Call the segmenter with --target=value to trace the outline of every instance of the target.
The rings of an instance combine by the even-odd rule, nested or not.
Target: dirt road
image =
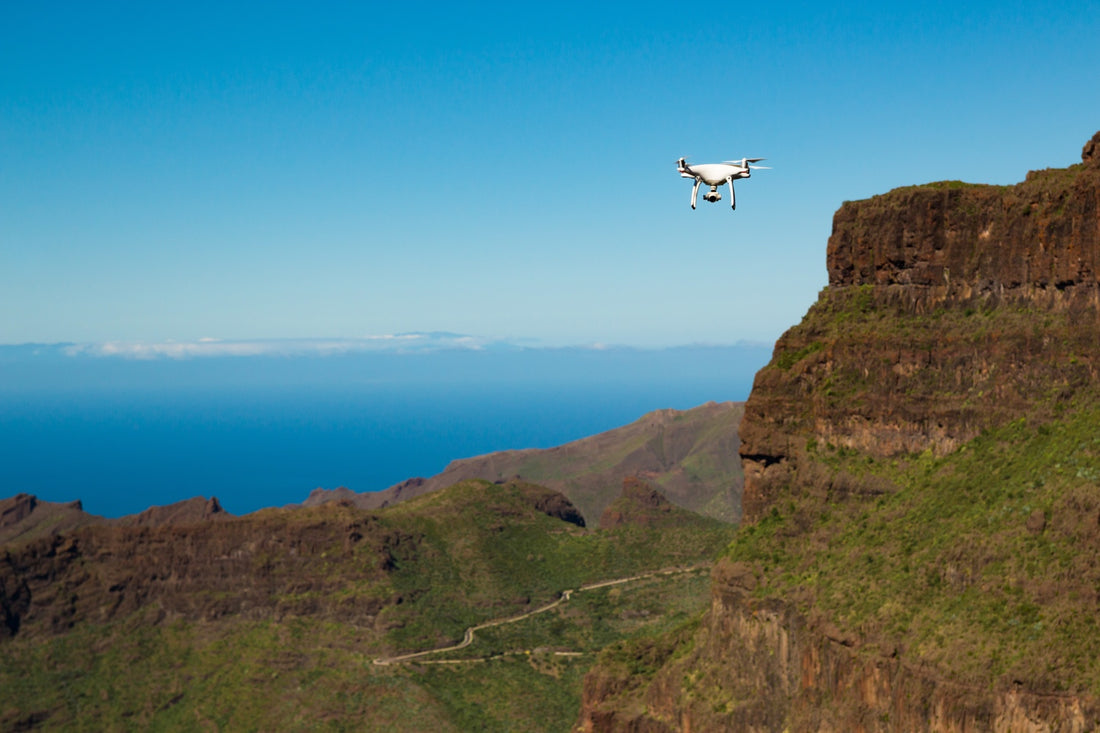
[[[488,628],[517,622],[551,610],[570,600],[573,594],[626,583],[662,575],[670,575],[696,571],[711,567],[708,565],[697,565],[692,567],[665,569],[646,573],[587,584],[575,589],[564,590],[556,600],[543,606],[519,615],[492,620],[467,628],[461,641],[454,645],[387,657],[380,657],[373,660],[373,664],[382,666],[408,663],[426,656],[460,650],[473,643],[476,631]],[[428,662],[452,664],[484,661],[480,659],[466,659],[462,660],[443,660]]]

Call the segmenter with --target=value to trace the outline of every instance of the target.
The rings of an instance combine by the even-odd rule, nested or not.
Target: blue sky
[[[826,281],[825,246],[837,206],[902,185],[947,179],[997,183],[1021,181],[1029,169],[1073,164],[1100,123],[1100,14],[1094,2],[787,3],[467,4],[255,3],[43,3],[4,3],[0,17],[0,343],[369,337],[411,331],[441,331],[549,345],[604,343],[644,346],[772,340],[801,317]],[[763,155],[773,167],[738,185],[738,210],[731,213],[726,201],[689,210],[690,183],[677,177],[674,161],[685,154],[700,162]]]

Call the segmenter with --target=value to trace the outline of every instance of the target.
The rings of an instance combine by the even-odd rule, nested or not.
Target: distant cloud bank
[[[202,338],[194,340],[134,341],[107,341],[101,342],[0,344],[0,364],[34,361],[40,363],[45,359],[115,359],[129,361],[161,361],[240,357],[305,358],[363,354],[428,354],[440,352],[483,352],[493,354],[527,352],[624,353],[677,351],[687,349],[731,349],[742,351],[770,350],[772,345],[742,340],[732,343],[698,343],[659,347],[643,347],[596,342],[567,346],[545,344],[530,338],[491,338],[446,332],[412,332],[348,338],[255,339],[230,339]]]
[[[190,341],[137,342],[115,341],[65,345],[62,351],[69,356],[115,357],[133,359],[184,359],[214,357],[299,356],[324,356],[368,352],[414,353],[448,349],[483,350],[487,348],[512,346],[507,342],[497,341],[466,335],[441,332],[391,334],[342,339],[225,340],[206,338]]]

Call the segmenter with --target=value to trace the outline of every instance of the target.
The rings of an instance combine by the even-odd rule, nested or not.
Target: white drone
[[[734,179],[749,178],[752,170],[770,168],[751,164],[764,160],[764,158],[744,158],[739,161],[725,161],[721,163],[696,165],[689,165],[684,157],[678,160],[678,170],[681,177],[694,179],[690,208],[695,209],[700,183],[707,183],[711,188],[703,197],[706,202],[718,202],[722,197],[717,188],[723,183],[728,184],[732,209],[737,208],[733,184]]]

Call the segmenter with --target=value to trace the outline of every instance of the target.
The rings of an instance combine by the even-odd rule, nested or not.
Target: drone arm
[[[736,209],[736,203],[734,190],[733,179],[732,177],[727,180],[729,188],[730,193],[731,205],[731,209]]]
[[[691,199],[691,207],[693,210],[696,208],[697,196],[701,180],[700,178],[696,178],[693,187]]]

